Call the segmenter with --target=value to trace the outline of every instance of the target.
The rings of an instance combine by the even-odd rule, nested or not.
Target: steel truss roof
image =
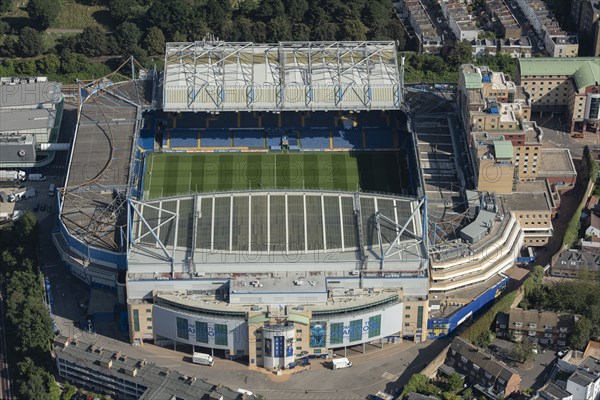
[[[191,43],[167,43],[166,47],[163,89],[163,106],[165,111],[233,111],[328,110],[345,109],[350,110],[399,109],[402,98],[395,42],[389,41],[331,42],[281,42],[277,44],[258,44],[246,42],[200,41]]]

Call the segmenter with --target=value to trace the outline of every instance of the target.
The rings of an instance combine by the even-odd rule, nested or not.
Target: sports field
[[[401,172],[405,164],[400,152],[368,152],[360,153],[338,152],[305,152],[298,153],[149,153],[146,159],[146,169],[144,179],[144,195],[146,199],[193,193],[259,189],[310,189],[352,191],[362,190],[400,193],[407,174]]]

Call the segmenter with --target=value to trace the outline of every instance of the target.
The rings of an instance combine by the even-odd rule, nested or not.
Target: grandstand
[[[323,342],[298,341],[303,354],[325,354],[329,348],[365,343],[399,333],[403,326],[413,325],[402,334],[422,341],[426,335],[429,260],[426,247],[425,200],[420,195],[415,142],[400,108],[401,98],[395,47],[392,42],[282,43],[278,45],[244,43],[198,42],[168,44],[163,75],[146,86],[163,97],[146,99],[149,90],[139,90],[141,79],[121,84],[102,79],[85,90],[61,216],[61,228],[55,239],[72,271],[89,283],[115,287],[127,306],[131,342],[176,341],[178,346],[201,346],[224,355],[247,356],[249,365],[285,367],[298,356],[290,346],[285,359],[272,355],[257,356],[258,342],[248,344],[252,329],[266,329],[276,323],[285,327],[292,343],[303,328],[308,336],[311,324],[321,324],[329,334],[351,324],[356,333]],[[75,170],[78,159],[94,160],[94,169]],[[90,193],[81,204],[68,203],[82,192]],[[405,303],[416,310],[412,317],[402,314]],[[151,317],[152,326],[138,322]]]

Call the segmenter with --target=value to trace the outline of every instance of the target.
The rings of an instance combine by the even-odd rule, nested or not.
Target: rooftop
[[[397,95],[399,76],[396,48],[394,41],[330,42],[283,42],[272,44],[262,44],[247,42],[202,41],[186,43],[167,43],[164,68],[163,107],[165,111],[228,111],[337,110],[400,109],[400,99]]]
[[[563,176],[570,177],[578,175],[569,149],[567,148],[542,148],[541,154],[539,158],[539,168],[538,177],[548,177]]]
[[[537,330],[553,329],[560,327],[572,327],[575,322],[574,316],[570,314],[560,314],[549,311],[541,311],[533,309],[527,310],[520,308],[514,308],[510,310],[509,319],[510,324],[513,325],[517,322],[523,323],[527,329],[527,324],[532,324],[536,327],[530,329]]]
[[[61,84],[57,82],[49,82],[43,78],[3,78],[0,82],[0,108],[35,108],[41,104],[53,104],[58,102],[62,99],[61,88]]]
[[[551,58],[533,57],[531,58],[519,58],[519,65],[520,74],[522,77],[549,76],[573,76],[576,82],[577,88],[580,88],[595,84],[600,81],[600,57],[589,57]]]
[[[457,337],[452,342],[449,349],[456,351],[456,353],[464,357],[490,374],[495,378],[499,377],[507,381],[515,375],[520,378],[518,372],[502,362],[498,360],[490,354],[484,351],[462,339]]]
[[[29,109],[0,111],[0,132],[24,132],[45,129],[51,129],[54,125],[55,114],[53,110],[45,108],[37,108],[35,109]]]
[[[194,400],[207,397],[216,389],[216,385],[209,383],[202,377],[187,377],[174,370],[159,366],[124,354],[99,347],[79,339],[74,341],[60,336],[54,346],[55,355],[61,362],[76,366],[79,370],[79,376],[89,379],[90,375],[106,377],[107,383],[112,381],[115,385],[121,381],[134,383],[140,390],[146,389],[141,398],[146,399],[170,399],[175,398],[183,400]],[[239,399],[239,393],[225,387],[221,387],[220,392],[226,400]],[[70,374],[70,379],[77,378],[78,374]]]
[[[514,211],[550,211],[551,207],[546,192],[540,193],[515,193],[503,195],[504,203],[507,210]]]
[[[511,141],[505,140],[498,140],[493,142],[495,155],[497,159],[512,159],[514,155],[514,151],[513,146]]]

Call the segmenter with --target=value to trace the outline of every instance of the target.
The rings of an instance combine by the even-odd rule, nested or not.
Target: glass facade
[[[188,319],[177,317],[176,318],[176,324],[177,330],[176,331],[177,337],[185,340],[189,340],[189,334]]]
[[[139,332],[140,331],[139,316],[139,310],[135,309],[133,311],[133,316],[134,330],[135,332]]]
[[[362,339],[362,319],[358,319],[360,320],[354,320],[350,322],[350,326],[349,339],[350,342],[359,341]]]
[[[334,323],[330,324],[330,344],[333,345],[337,344],[341,344],[343,343],[343,339],[344,329],[343,323]]]
[[[417,329],[422,329],[423,323],[423,306],[418,306],[417,321]]]
[[[227,325],[223,324],[215,324],[214,327],[215,341],[215,345],[227,346],[228,344],[227,329]]]
[[[369,318],[369,338],[375,337],[380,335],[381,329],[381,315],[377,315]]]
[[[196,321],[195,323],[196,339],[197,342],[206,343],[208,343],[208,324],[204,322],[200,322]]]

